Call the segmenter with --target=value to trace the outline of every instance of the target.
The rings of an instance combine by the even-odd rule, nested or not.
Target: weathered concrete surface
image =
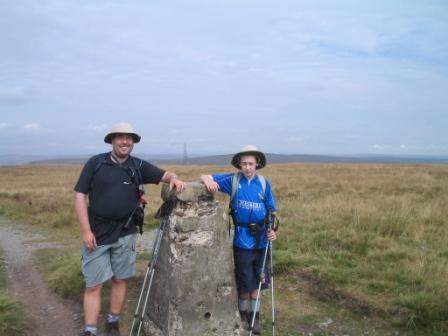
[[[226,217],[223,204],[215,200],[205,189],[203,185],[197,182],[190,182],[183,193],[177,195],[166,188],[162,190],[162,196],[165,200],[169,198],[175,200],[175,208],[170,216],[163,238],[147,311],[148,321],[144,323],[146,335],[165,336],[214,335],[218,336],[235,335],[243,335],[237,308],[237,296],[234,280],[232,251],[227,229]]]

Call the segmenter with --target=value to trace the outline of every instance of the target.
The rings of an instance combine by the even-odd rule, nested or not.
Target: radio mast
[[[183,158],[183,164],[186,165],[188,164],[188,159],[187,148],[187,144],[185,143],[184,142]]]

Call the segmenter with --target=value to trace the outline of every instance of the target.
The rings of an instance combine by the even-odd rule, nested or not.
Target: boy
[[[236,173],[202,175],[201,180],[205,185],[208,191],[214,193],[219,190],[231,196],[230,205],[232,218],[235,226],[233,244],[236,281],[239,299],[238,303],[242,321],[247,320],[249,326],[255,313],[255,319],[252,331],[255,334],[260,334],[259,311],[260,304],[256,301],[260,280],[262,284],[262,289],[268,288],[269,280],[267,270],[269,265],[265,265],[264,276],[261,271],[264,253],[269,241],[276,240],[276,231],[267,228],[266,219],[270,213],[275,216],[276,206],[270,182],[260,175],[256,175],[256,170],[263,168],[266,164],[266,156],[254,146],[249,145],[244,147],[234,155],[231,162],[233,166],[240,170]]]

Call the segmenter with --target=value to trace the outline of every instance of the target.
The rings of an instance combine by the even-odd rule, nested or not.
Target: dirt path
[[[35,234],[31,234],[23,230],[20,226],[10,220],[0,217],[0,245],[4,252],[8,273],[10,286],[10,290],[20,298],[24,304],[26,317],[26,321],[28,328],[26,334],[30,336],[40,336],[51,335],[65,336],[79,335],[82,325],[81,306],[77,304],[62,300],[49,291],[41,276],[34,256],[33,251],[40,248],[54,246],[46,241],[45,237]]]

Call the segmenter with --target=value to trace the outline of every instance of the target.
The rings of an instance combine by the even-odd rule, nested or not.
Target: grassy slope
[[[445,284],[448,271],[447,227],[448,169],[446,165],[435,166],[413,165],[333,165],[292,164],[269,166],[261,172],[272,180],[277,197],[281,218],[280,238],[275,244],[277,303],[279,311],[278,323],[283,335],[294,334],[314,325],[327,315],[354,325],[349,328],[355,335],[357,330],[371,329],[370,322],[379,330],[392,330],[399,327],[402,333],[421,335],[444,335],[448,327],[448,295]],[[57,260],[71,259],[72,268],[77,267],[73,253],[79,246],[78,228],[72,210],[72,189],[80,170],[79,166],[0,167],[0,213],[24,221],[41,230],[48,230],[48,234],[73,243],[72,256],[49,259],[43,256],[42,260],[47,260],[49,282],[61,283],[60,278],[69,274],[72,279],[67,281],[74,290],[56,289],[63,294],[78,295],[80,286],[74,286],[72,281],[79,284],[79,272],[67,270],[61,271]],[[176,167],[179,176],[186,180],[196,180],[200,174],[228,170],[221,167]],[[159,204],[159,187],[151,186],[147,190],[150,198],[150,214],[154,213]],[[323,334],[342,331],[336,322],[321,328]]]
[[[445,282],[448,272],[446,253],[447,230],[445,206],[447,200],[448,176],[447,167],[399,166],[316,166],[310,171],[305,167],[299,167],[297,183],[301,185],[298,193],[285,183],[278,182],[279,201],[283,206],[287,233],[279,243],[278,264],[311,272],[313,277],[334,289],[322,296],[337,296],[366,312],[376,312],[410,328],[427,328],[433,332],[446,330],[448,311],[448,295]],[[292,171],[281,176],[291,176]]]

